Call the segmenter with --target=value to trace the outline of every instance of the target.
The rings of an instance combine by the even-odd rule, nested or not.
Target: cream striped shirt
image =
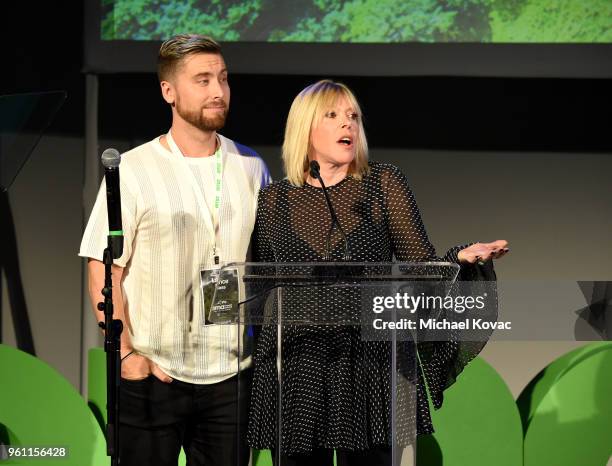
[[[131,340],[135,349],[155,362],[164,372],[176,379],[196,384],[216,383],[234,375],[238,369],[238,328],[230,325],[205,325],[199,279],[199,269],[213,267],[214,232],[210,207],[214,194],[214,157],[202,158],[180,157],[164,148],[157,138],[123,154],[120,166],[123,229],[125,238],[123,255],[114,263],[124,268],[123,293]],[[255,217],[258,191],[271,180],[265,164],[254,151],[219,135],[223,160],[222,188],[217,247],[222,263],[245,261]],[[79,255],[101,260],[107,242],[108,226],[104,180],[82,239]],[[251,365],[250,355],[243,349],[244,333],[241,328],[240,369]],[[200,188],[207,205],[200,205],[202,196],[194,193]]]

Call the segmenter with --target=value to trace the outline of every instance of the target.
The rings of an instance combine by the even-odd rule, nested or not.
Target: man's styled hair
[[[198,53],[205,53],[221,55],[221,46],[213,39],[207,36],[194,34],[180,34],[174,36],[167,40],[161,45],[158,56],[158,77],[160,82],[169,79],[187,56]]]
[[[310,137],[312,128],[319,124],[326,112],[330,110],[340,98],[345,97],[349,102],[353,109],[360,117],[356,123],[358,127],[357,138],[355,142],[355,158],[349,167],[349,174],[355,178],[359,179],[368,172],[368,146],[362,121],[360,107],[352,91],[344,84],[328,80],[321,80],[307,87],[298,94],[292,103],[287,120],[282,151],[282,157],[287,178],[290,183],[296,186],[302,186],[305,181],[305,175],[309,169],[309,163],[308,154],[311,148]]]

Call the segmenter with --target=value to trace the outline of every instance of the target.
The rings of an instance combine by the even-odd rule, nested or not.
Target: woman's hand
[[[467,263],[471,264],[484,262],[489,259],[498,259],[509,252],[508,242],[504,240],[499,240],[489,243],[476,243],[458,252],[458,258],[461,263]]]

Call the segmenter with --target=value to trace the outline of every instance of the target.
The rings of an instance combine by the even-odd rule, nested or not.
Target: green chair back
[[[523,392],[517,400],[522,409],[523,419],[525,427],[524,466],[605,466],[612,455],[612,341],[591,344],[573,351],[558,359],[540,373]]]
[[[433,424],[436,431],[433,435],[420,436],[417,440],[417,463],[429,466],[491,466],[520,466],[522,462],[522,446],[523,442],[520,416],[513,397],[507,385],[495,370],[483,358],[477,357],[462,372],[455,383],[445,391],[443,407],[436,411],[430,406]]]
[[[2,464],[36,465],[45,464],[52,461],[55,465],[94,466],[108,465],[104,436],[95,418],[80,395],[63,376],[38,358],[9,346],[0,344],[0,365],[4,373],[0,387],[0,435],[4,436],[4,441],[17,446],[55,446],[68,448],[68,457],[50,460],[21,458],[4,461]]]

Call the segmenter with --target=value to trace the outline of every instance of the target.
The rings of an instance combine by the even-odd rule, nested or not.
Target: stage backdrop
[[[190,32],[210,35],[223,42],[224,53],[231,63],[234,72],[247,73],[373,75],[439,75],[612,77],[612,3],[608,0],[237,0],[208,1],[198,0],[99,0],[86,3],[85,33],[85,70],[93,72],[145,72],[154,70],[154,60],[160,41],[178,33]]]

